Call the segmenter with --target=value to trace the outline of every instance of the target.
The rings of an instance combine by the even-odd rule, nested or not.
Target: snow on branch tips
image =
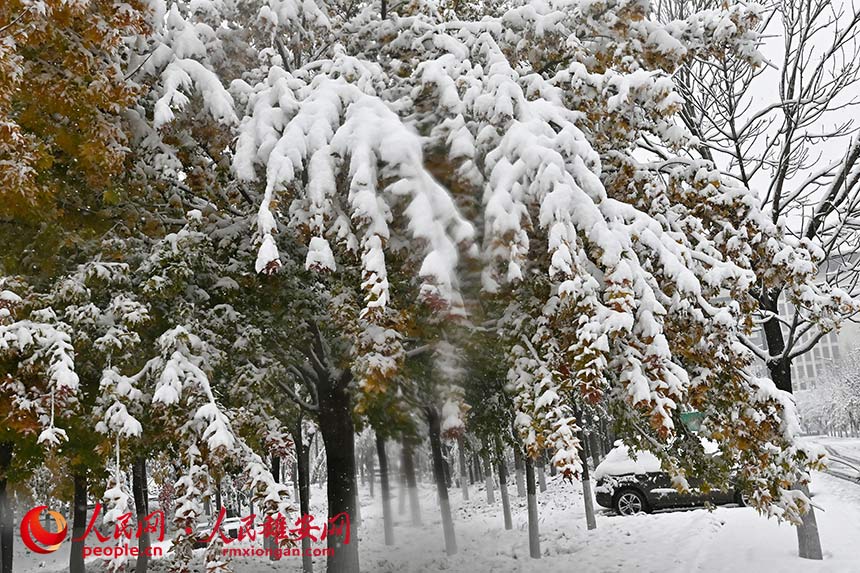
[[[385,252],[403,241],[395,233],[417,243],[424,253],[419,268],[424,299],[443,306],[459,304],[456,270],[461,246],[473,237],[472,227],[458,212],[450,196],[424,168],[421,138],[380,99],[359,87],[369,88],[376,70],[369,63],[364,68],[350,61],[332,63],[332,76],[321,74],[304,83],[285,73],[269,74],[268,86],[256,93],[250,103],[252,116],[243,123],[234,166],[241,177],[252,178],[254,162],[266,166],[266,187],[257,222],[261,243],[256,268],[260,272],[277,264],[275,208],[278,194],[283,193],[291,200],[288,210],[289,225],[302,230],[308,238],[307,268],[335,271],[335,251],[360,254],[362,265],[362,289],[365,293],[366,311],[387,306],[389,286]],[[358,66],[363,81],[348,82],[340,75],[346,66]],[[406,216],[406,229],[390,227],[398,212]],[[273,114],[275,102],[288,104]],[[341,173],[347,177],[345,186],[337,184]],[[307,185],[300,184],[299,173],[305,172]],[[284,125],[279,134],[276,125]]]

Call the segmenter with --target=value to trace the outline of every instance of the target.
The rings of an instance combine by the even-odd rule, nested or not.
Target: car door
[[[660,471],[637,475],[637,479],[642,485],[649,503],[652,509],[657,509],[669,507],[674,507],[680,504],[680,498],[681,494],[672,486],[671,479],[667,473]]]
[[[711,501],[711,495],[713,491],[706,493],[702,490],[703,480],[696,477],[691,477],[687,479],[689,486],[689,491],[680,495],[682,505],[687,506],[703,505],[707,502]]]
[[[736,501],[734,498],[735,496],[734,487],[730,486],[726,489],[713,489],[709,495],[709,501],[716,505],[722,505]]]
[[[682,505],[703,505],[706,503],[711,503],[715,505],[720,505],[732,502],[734,494],[733,489],[723,490],[716,488],[710,488],[706,494],[703,490],[703,480],[699,478],[690,478],[688,481],[690,485],[690,492],[685,494],[681,494]]]

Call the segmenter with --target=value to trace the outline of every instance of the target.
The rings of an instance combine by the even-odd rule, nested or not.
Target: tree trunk
[[[320,432],[324,442],[326,455],[328,512],[329,520],[338,517],[338,522],[342,522],[343,514],[351,521],[357,516],[356,511],[354,438],[354,429],[350,399],[347,386],[350,379],[346,374],[338,380],[329,380],[319,390],[319,420]],[[346,531],[342,534],[333,533],[330,527],[327,546],[333,553],[327,557],[327,572],[332,573],[358,573],[360,569],[359,564],[358,541],[357,531]]]
[[[457,549],[453,522],[450,507],[444,471],[444,463],[441,446],[441,431],[439,415],[434,407],[426,407],[426,413],[429,425],[429,429],[434,475],[436,483],[442,517],[443,530],[447,555],[451,556],[457,553]]]
[[[596,524],[590,478],[589,473],[587,455],[587,445],[584,434],[580,429],[579,438],[581,443],[580,458],[583,467],[582,476],[582,487],[585,509],[588,530],[596,529]]]
[[[298,471],[297,461],[293,461],[291,472],[291,477],[293,485],[294,493],[294,499],[300,499]],[[298,451],[301,446],[299,442],[294,442],[296,449],[298,458]]]
[[[151,545],[150,535],[146,527],[143,527],[144,521],[149,512],[147,494],[147,479],[146,458],[143,456],[139,456],[134,459],[132,470],[132,487],[138,527],[140,532],[138,540],[138,555],[136,559],[135,573],[143,573],[147,570],[149,558],[149,548]]]
[[[518,497],[523,497],[526,495],[523,478],[523,460],[518,448],[514,447],[515,478]]]
[[[85,568],[83,551],[85,542],[83,538],[85,534],[87,525],[87,500],[88,486],[87,477],[84,470],[77,470],[73,475],[74,493],[73,510],[72,541],[70,553],[69,569],[69,573],[85,573]]]
[[[443,474],[445,481],[446,488],[451,488],[452,486],[451,470],[446,456],[443,452],[442,459]]]
[[[276,561],[280,560],[280,556],[276,550],[277,548],[277,541],[274,536],[269,536],[264,539],[264,547],[269,548],[269,557],[271,561]],[[271,457],[271,473],[276,482],[280,482],[280,477],[281,461],[279,456],[273,454]]]
[[[540,490],[541,494],[542,493],[546,492],[547,488],[545,474],[545,456],[542,455],[540,462],[538,466],[538,478]]]
[[[503,508],[504,522],[506,531],[512,529],[512,520],[510,502],[507,486],[507,470],[503,454],[501,439],[497,435],[496,439],[497,455],[497,463],[499,479],[499,484]]]
[[[405,439],[402,441],[403,453],[403,462],[404,472],[409,498],[411,521],[414,526],[421,526],[421,516],[420,503],[417,488],[416,474],[415,470],[413,445]]]
[[[291,431],[295,447],[296,459],[293,465],[294,479],[297,483],[298,495],[300,506],[300,516],[310,515],[310,495],[310,444],[304,444],[302,433],[302,422],[300,418]],[[302,546],[302,572],[307,573],[313,573],[313,560],[310,554],[311,540],[306,536],[301,540]]]
[[[539,559],[541,555],[539,532],[537,501],[533,460],[529,456],[525,456],[525,474],[527,494],[528,522],[529,540],[530,556],[535,559]]]
[[[375,485],[375,464],[373,456],[368,456],[368,462],[369,484],[369,488],[371,497],[375,497],[375,491],[374,493]]]
[[[215,491],[216,503],[216,507],[219,513],[223,506],[223,502],[221,482],[221,478],[219,475],[216,479],[216,487]]]
[[[355,502],[355,510],[354,523],[357,530],[360,527],[362,519],[361,505],[360,498],[360,493],[358,485],[358,481],[357,472],[354,471],[353,475]],[[354,467],[358,466],[357,465],[357,460],[354,459]],[[355,438],[355,435],[353,435],[353,442]]]
[[[458,439],[459,461],[460,479],[460,483],[464,500],[468,501],[469,497],[468,476],[465,451],[465,440],[461,435]]]
[[[385,448],[385,440],[380,433],[376,433],[376,443],[377,455],[379,460],[380,476],[380,486],[383,510],[384,532],[384,543],[389,546],[394,544],[393,521],[388,474],[388,463],[387,454]]]
[[[778,318],[780,291],[769,295],[763,296],[760,302],[764,309],[773,313],[771,318],[765,322],[763,326],[769,354],[771,358],[767,364],[772,380],[778,389],[793,393],[791,370],[791,361],[784,357],[785,349],[784,338]],[[797,526],[798,549],[800,558],[818,560],[823,559],[819,533],[814,509],[810,504],[808,511],[802,518],[802,523]],[[799,489],[808,495],[808,487],[800,484],[795,484],[795,489]]]
[[[8,492],[8,482],[7,471],[11,464],[13,449],[13,442],[2,442],[0,446],[0,573],[12,573],[13,557],[13,542],[14,518]]]
[[[398,515],[403,515],[406,510],[406,503],[407,493],[406,478],[404,464],[404,450],[401,448],[398,476]]]
[[[597,468],[600,463],[600,454],[598,448],[599,441],[596,434],[592,433],[588,435],[589,441],[588,443],[592,461],[593,468]]]
[[[485,482],[487,501],[488,505],[493,505],[495,502],[495,498],[492,467],[489,453],[485,450],[483,455],[484,459],[484,464],[486,468],[485,477]]]

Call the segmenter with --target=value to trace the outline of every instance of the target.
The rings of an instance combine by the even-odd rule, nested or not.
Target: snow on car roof
[[[634,460],[630,450],[620,440],[615,442],[614,447],[597,467],[594,472],[594,479],[600,479],[606,476],[615,476],[629,474],[638,474],[662,471],[660,461],[652,452],[642,451],[636,451]],[[704,438],[700,438],[705,454],[712,455],[719,453],[718,443]]]
[[[631,453],[628,447],[624,445],[620,445],[615,447],[609,452],[605,458],[597,467],[594,472],[595,479],[600,479],[607,476],[613,476],[629,474],[638,474],[661,471],[661,464],[658,458],[653,454],[649,452],[640,451],[635,453],[636,460],[632,459]]]

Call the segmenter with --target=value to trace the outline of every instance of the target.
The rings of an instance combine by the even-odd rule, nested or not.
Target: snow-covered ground
[[[801,561],[796,555],[796,539],[794,529],[759,516],[753,509],[729,506],[710,511],[703,509],[665,512],[622,518],[600,509],[596,530],[587,531],[579,484],[567,484],[556,478],[549,480],[547,493],[539,494],[542,560],[529,559],[525,499],[517,497],[515,485],[510,487],[514,517],[514,530],[504,531],[500,500],[488,507],[482,486],[470,488],[470,501],[462,501],[460,489],[451,489],[459,554],[446,558],[434,487],[423,483],[421,491],[423,527],[410,526],[408,511],[400,515],[397,491],[392,501],[396,520],[396,544],[390,548],[383,545],[380,497],[371,498],[367,486],[361,487],[362,524],[358,531],[362,568],[366,572],[567,572],[746,572],[767,573],[818,572],[848,573],[860,571],[860,486],[826,474],[815,474],[812,488],[825,556],[822,562]],[[68,554],[68,542],[57,552],[39,561],[20,544],[16,553],[15,572],[65,571]],[[233,569],[240,573],[301,570],[300,557],[290,557],[274,563],[261,558],[233,558]],[[828,444],[842,451],[860,454],[860,441],[827,439]],[[325,516],[324,489],[312,488],[312,514]],[[315,562],[316,571],[324,571],[324,557]],[[152,564],[155,571],[166,570],[164,562]]]

